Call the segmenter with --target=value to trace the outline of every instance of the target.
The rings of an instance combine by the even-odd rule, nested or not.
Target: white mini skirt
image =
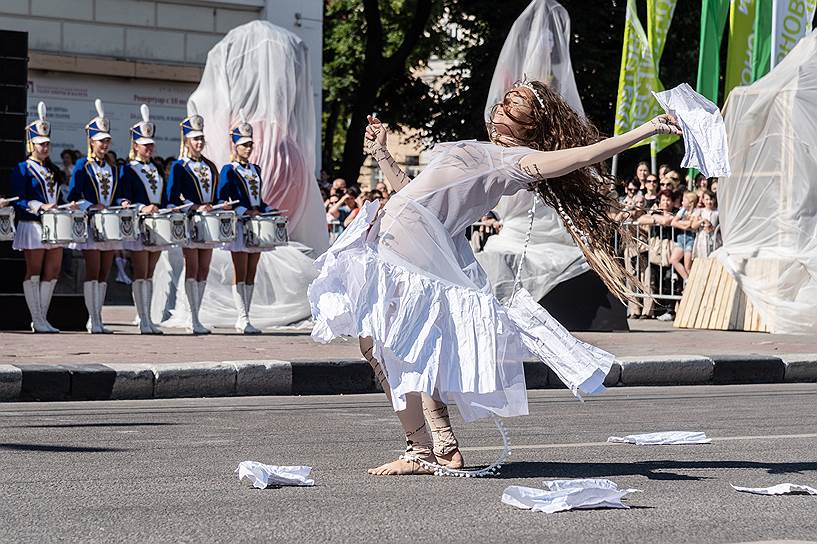
[[[17,225],[14,239],[12,245],[13,249],[17,251],[43,249],[52,249],[60,247],[68,247],[70,244],[42,244],[42,227],[39,221],[20,221]]]

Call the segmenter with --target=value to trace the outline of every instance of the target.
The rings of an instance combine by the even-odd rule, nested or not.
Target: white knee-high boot
[[[145,315],[144,285],[145,281],[144,279],[136,279],[131,285],[133,298],[139,320],[139,330],[140,334],[153,334],[153,329],[149,326],[149,322]]]
[[[249,317],[254,288],[254,284],[244,284],[244,295],[243,299],[245,310],[247,326],[245,329],[245,334],[262,334],[261,330],[252,325]]]
[[[89,324],[87,328],[88,332],[94,334],[99,334],[103,332],[97,311],[96,300],[98,296],[98,283],[95,279],[91,281],[85,281],[83,284],[83,292],[85,304],[89,315]]]
[[[102,333],[107,334],[111,334],[114,332],[104,327],[102,316],[102,310],[106,296],[107,286],[107,282],[97,282],[97,291],[96,308],[96,312]]]
[[[199,292],[200,294],[199,283],[193,278],[189,278],[185,280],[185,288],[186,294],[190,308],[191,320],[190,332],[196,335],[203,335],[210,334],[210,330],[203,326],[199,320],[200,301]]]
[[[245,284],[242,282],[232,285],[234,302],[237,312],[237,320],[235,324],[235,328],[238,332],[246,334],[246,329],[248,325],[248,316],[246,310],[244,291]]]
[[[52,280],[40,282],[40,297],[39,299],[42,317],[44,323],[51,333],[58,333],[61,331],[48,322],[47,316],[53,294],[57,282],[56,278]]]
[[[145,311],[147,317],[148,323],[154,334],[162,335],[163,331],[152,321],[151,312],[151,306],[153,294],[153,280],[149,278],[145,280],[143,287]]]
[[[46,333],[51,332],[45,323],[42,313],[40,301],[40,285],[39,276],[32,276],[30,279],[23,282],[23,290],[27,305],[29,309],[32,321],[30,325],[33,332],[40,333]]]

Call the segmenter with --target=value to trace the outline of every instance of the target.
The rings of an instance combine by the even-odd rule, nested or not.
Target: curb
[[[239,396],[357,394],[381,392],[369,364],[362,360],[284,361],[275,360],[197,362],[173,364],[101,363],[50,365],[32,363],[0,364],[0,401],[67,401]],[[604,383],[609,386],[707,385],[817,382],[817,354],[793,354],[778,356],[741,355],[620,357],[614,364]],[[538,362],[524,362],[524,368],[528,389],[560,388],[565,386],[547,366]]]

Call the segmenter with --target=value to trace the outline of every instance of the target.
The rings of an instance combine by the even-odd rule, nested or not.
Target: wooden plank
[[[753,330],[752,326],[753,326],[755,314],[755,309],[750,300],[744,294],[746,301],[746,310],[742,326],[742,330],[749,331]],[[747,276],[754,278],[756,273],[757,267],[755,259],[749,259],[746,263],[745,270]]]
[[[701,307],[698,312],[695,322],[695,328],[705,328],[708,324],[714,301],[718,286],[718,280],[720,268],[720,263],[713,262],[711,266],[710,273],[705,286],[704,291],[701,297]]]
[[[713,308],[707,328],[710,329],[718,329],[720,320],[723,313],[726,302],[725,298],[729,290],[729,285],[731,281],[731,277],[723,266],[721,265],[718,280],[718,287],[715,298],[713,302]]]
[[[701,297],[707,281],[711,267],[711,259],[707,259],[702,260],[698,269],[697,277],[693,279],[691,276],[686,288],[689,293],[689,303],[680,321],[680,326],[686,328],[694,328],[697,314],[700,310],[701,302]],[[695,262],[692,267],[695,268]]]
[[[706,265],[705,259],[693,261],[693,263],[689,279],[685,287],[676,317],[673,324],[676,327],[685,328],[688,321],[688,316],[692,309],[696,307],[696,301],[693,294],[694,288],[701,279],[702,272]]]
[[[723,304],[719,312],[716,328],[720,330],[728,330],[733,310],[738,298],[738,284],[734,277],[724,268],[727,278],[727,287],[724,291],[723,300]]]

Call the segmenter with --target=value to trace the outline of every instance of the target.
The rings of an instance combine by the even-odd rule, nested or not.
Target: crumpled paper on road
[[[657,93],[652,93],[665,111],[677,117],[682,130],[685,149],[685,154],[681,162],[682,167],[698,168],[706,177],[726,177],[732,174],[729,164],[727,138],[725,125],[720,111],[714,103],[696,92],[685,82],[675,88]]]
[[[667,431],[663,432],[629,435],[622,437],[612,436],[607,439],[607,442],[614,443],[627,443],[639,445],[674,445],[705,444],[710,443],[711,439],[707,438],[704,432]]]
[[[240,463],[236,470],[239,480],[246,478],[250,480],[254,488],[263,489],[272,486],[314,486],[314,480],[309,477],[312,467],[306,466],[284,466],[268,465],[252,461],[245,461]]]
[[[755,488],[741,487],[730,484],[732,488],[737,491],[762,495],[775,495],[796,494],[801,495],[805,494],[810,495],[817,495],[817,489],[809,486],[787,483],[782,483],[770,487],[762,488]]]
[[[539,512],[552,513],[576,509],[615,508],[630,508],[620,500],[628,494],[640,491],[636,489],[619,489],[616,483],[606,479],[573,479],[571,480],[553,480],[544,482],[545,489],[534,488],[519,486],[510,486],[505,489],[502,496],[502,503],[523,509]]]

